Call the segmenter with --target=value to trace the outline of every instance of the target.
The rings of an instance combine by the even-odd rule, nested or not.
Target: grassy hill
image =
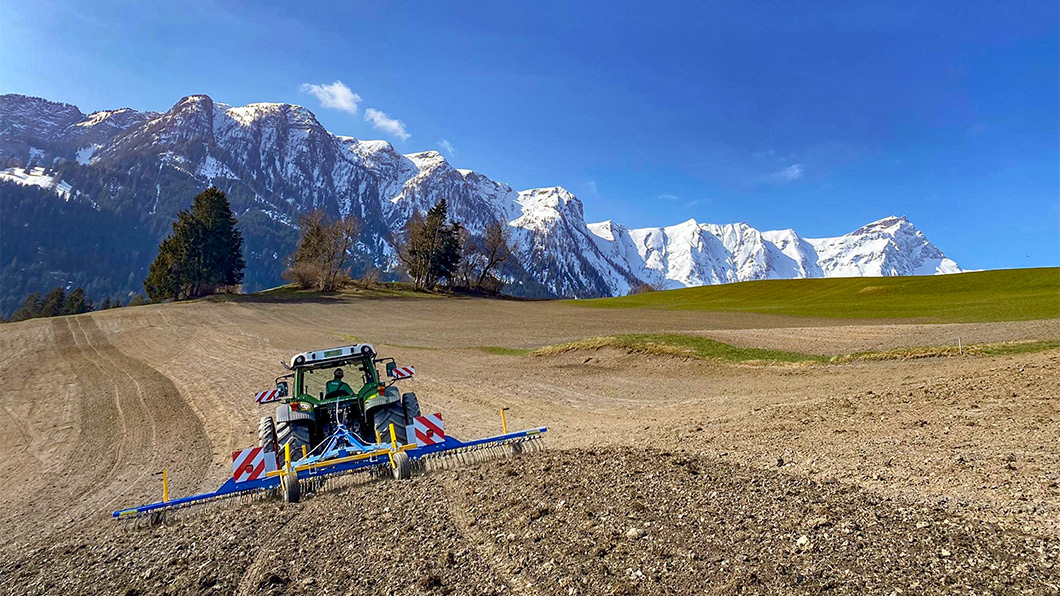
[[[579,306],[598,308],[635,308],[746,312],[812,317],[876,319],[915,319],[939,322],[987,322],[1060,318],[1060,268],[1038,268],[989,271],[940,276],[782,280],[755,281],[654,292],[616,298],[570,301]]]

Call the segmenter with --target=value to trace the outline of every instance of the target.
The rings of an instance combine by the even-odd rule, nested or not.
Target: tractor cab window
[[[359,360],[340,366],[305,371],[303,379],[303,393],[319,398],[325,396],[339,387],[339,383],[332,383],[330,388],[328,383],[335,379],[335,370],[341,368],[344,373],[342,381],[348,389],[349,396],[356,396],[361,388],[372,381],[372,364],[370,360]]]
[[[305,371],[303,383],[305,393],[317,398],[326,397],[329,392],[341,387],[351,395],[356,395],[359,387],[356,387],[358,375],[356,371],[346,367],[339,366]],[[328,383],[335,380],[335,371],[339,367],[345,372],[342,381],[345,385],[341,386],[337,383],[332,383],[330,388]]]
[[[374,364],[370,359],[361,359],[356,365],[356,369],[359,373],[362,379],[362,386],[373,382]]]

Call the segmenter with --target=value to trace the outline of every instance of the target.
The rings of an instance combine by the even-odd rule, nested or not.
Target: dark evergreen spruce
[[[245,266],[242,250],[242,236],[235,227],[237,223],[224,193],[212,187],[195,197],[190,210],[179,212],[171,233],[160,245],[157,257],[150,267],[144,286],[147,296],[154,301],[187,299],[203,296],[234,287],[241,283]]]

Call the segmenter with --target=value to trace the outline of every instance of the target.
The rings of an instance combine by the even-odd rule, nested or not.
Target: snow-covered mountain
[[[84,114],[74,106],[18,95],[0,95],[0,179],[62,190],[64,198],[123,214],[136,213],[160,236],[168,232],[169,222],[205,187],[214,185],[226,191],[245,234],[248,266],[246,284],[251,290],[278,283],[284,257],[294,249],[299,215],[317,207],[334,214],[354,214],[363,221],[358,267],[373,266],[396,273],[395,240],[409,218],[445,197],[452,217],[479,234],[493,221],[510,226],[517,257],[503,273],[511,281],[507,290],[526,295],[579,297],[621,295],[642,284],[669,288],[757,279],[865,275],[901,275],[957,272],[959,268],[905,218],[889,217],[837,238],[807,239],[790,230],[760,232],[743,223],[722,225],[687,222],[663,228],[628,228],[610,221],[587,225],[580,199],[561,187],[518,190],[474,171],[454,168],[436,151],[401,155],[386,141],[365,141],[332,134],[303,106],[262,102],[234,108],[203,95],[186,96],[164,114],[124,109]],[[27,176],[25,166],[37,167]]]
[[[610,221],[588,225],[600,251],[612,262],[642,282],[658,288],[674,288],[752,280],[829,277],[917,275],[956,273],[961,270],[904,217],[891,216],[869,224],[844,236],[815,239],[801,237],[792,229],[759,232],[745,223],[720,225],[696,223],[693,219],[670,227],[630,229]]]

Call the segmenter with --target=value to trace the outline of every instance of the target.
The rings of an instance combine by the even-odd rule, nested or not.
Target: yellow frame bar
[[[295,471],[300,472],[309,470],[318,469],[338,464],[372,458],[377,456],[388,455],[392,453],[389,449],[380,449],[373,451],[349,456],[312,464],[307,464],[294,467]],[[266,473],[266,477],[270,477],[279,476],[285,472],[283,469]],[[403,451],[415,448],[414,444],[399,446],[395,451]]]

